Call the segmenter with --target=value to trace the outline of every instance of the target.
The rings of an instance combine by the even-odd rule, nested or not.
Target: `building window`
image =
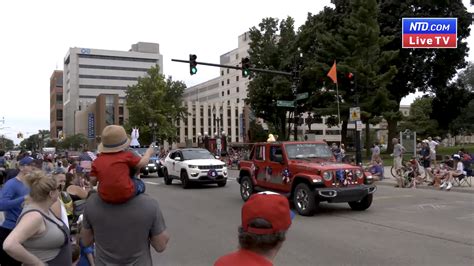
[[[114,96],[110,95],[107,95],[105,98],[105,119],[106,125],[111,125],[115,124],[114,104]]]
[[[239,81],[239,76],[236,76],[236,81]]]
[[[204,113],[203,107],[201,105],[200,110],[200,116],[202,117]]]
[[[194,117],[192,120],[192,125],[195,126],[196,124],[196,120]]]
[[[230,84],[230,79],[227,79],[227,84]]]
[[[123,106],[119,106],[118,111],[119,109],[119,115],[123,115],[124,113],[124,107]]]
[[[119,125],[123,125],[124,123],[124,118],[123,117],[119,117]]]
[[[236,103],[239,103],[239,100],[241,99],[237,98],[236,101]]]
[[[61,94],[57,94],[56,97],[56,104],[62,104],[63,102],[63,95]]]
[[[224,86],[224,81],[221,82],[222,86]]]
[[[227,90],[227,95],[230,95],[230,90]]]
[[[202,118],[200,118],[200,125],[202,126],[204,122],[204,119]]]
[[[230,117],[231,115],[231,110],[229,109],[227,109],[227,116]]]
[[[229,101],[228,99],[227,104],[230,105],[230,100]]]
[[[228,68],[227,70],[227,74],[229,74],[230,70]]]
[[[63,111],[61,110],[56,110],[56,120],[59,121],[63,121]]]
[[[222,95],[223,97],[225,93],[223,92],[225,91],[222,91]]]
[[[221,76],[224,76],[224,71],[222,69],[221,73]]]
[[[236,92],[239,93],[239,87],[236,87]]]

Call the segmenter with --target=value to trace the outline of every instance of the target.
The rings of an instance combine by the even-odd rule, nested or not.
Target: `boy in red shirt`
[[[135,172],[147,164],[154,150],[152,145],[148,148],[143,157],[136,156],[133,152],[126,150],[129,146],[130,140],[122,126],[110,125],[104,128],[101,137],[102,141],[97,150],[101,153],[92,164],[91,179],[94,184],[96,180],[99,182],[98,191],[100,198],[106,202],[111,203],[121,203],[125,202],[134,196],[144,192],[145,188],[143,181],[135,176]]]

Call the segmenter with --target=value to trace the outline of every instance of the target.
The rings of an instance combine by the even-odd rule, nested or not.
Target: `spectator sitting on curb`
[[[371,162],[368,169],[372,176],[375,181],[380,181],[384,179],[384,172],[383,161],[379,158],[381,157],[376,157],[376,159]]]
[[[238,251],[222,256],[215,262],[214,266],[231,266],[236,265],[257,266],[269,266],[273,265],[273,261],[286,238],[286,233],[290,226],[294,213],[290,210],[288,199],[278,194],[271,192],[263,192],[253,195],[244,203],[241,213],[242,224],[239,228],[239,232],[238,236],[240,248]]]

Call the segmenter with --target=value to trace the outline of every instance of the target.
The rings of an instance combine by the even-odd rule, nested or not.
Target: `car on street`
[[[216,184],[220,187],[226,186],[228,171],[225,163],[219,160],[206,149],[198,148],[184,148],[170,151],[164,160],[163,171],[164,181],[166,185],[171,185],[173,180],[176,179],[181,181],[183,188],[189,188],[191,184],[195,183],[204,184]]]
[[[145,166],[140,169],[140,175],[143,177],[145,177],[152,173],[158,172],[159,166],[157,162],[157,157],[151,157],[149,161]],[[137,156],[142,157],[146,151],[148,147],[142,147],[138,148],[132,148],[131,151],[134,152]]]
[[[359,166],[336,162],[329,146],[324,141],[312,141],[298,142],[285,141],[281,142],[274,142],[256,143],[253,148],[248,160],[241,161],[239,175],[237,180],[240,185],[241,198],[245,201],[254,193],[261,191],[273,191],[285,195],[293,202],[298,213],[305,216],[310,216],[317,212],[320,202],[338,203],[346,201],[353,210],[364,210],[370,207],[376,187],[373,183],[373,179],[370,173],[365,171]]]

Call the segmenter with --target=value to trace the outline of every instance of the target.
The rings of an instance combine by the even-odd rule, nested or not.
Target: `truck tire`
[[[241,178],[240,185],[240,191],[241,197],[245,203],[246,200],[247,201],[254,192],[254,186],[250,177],[246,176],[245,176]]]
[[[172,180],[169,176],[166,168],[164,168],[163,171],[164,181],[165,185],[170,185],[172,184]]]
[[[348,203],[352,210],[359,211],[363,211],[369,208],[370,207],[373,200],[373,194],[369,194],[363,198],[359,201],[350,202]]]
[[[182,172],[181,170],[181,174],[180,178],[182,183],[182,186],[185,190],[186,189],[190,187],[190,183],[189,178],[186,171],[184,169]]]
[[[317,210],[319,203],[316,198],[315,193],[306,183],[299,183],[295,188],[293,195],[293,201],[296,209],[299,214],[303,216],[313,216]]]

